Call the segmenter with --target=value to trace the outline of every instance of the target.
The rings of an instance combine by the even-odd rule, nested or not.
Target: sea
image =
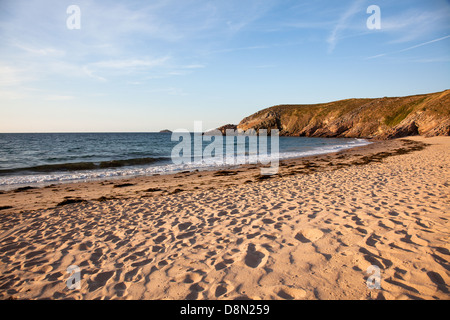
[[[0,133],[0,190],[7,190],[25,186],[38,186],[69,182],[76,182],[139,176],[176,173],[182,171],[205,170],[213,170],[230,165],[219,161],[209,161],[205,158],[201,159],[196,159],[192,156],[189,161],[182,163],[173,159],[173,150],[182,143],[182,138],[174,137],[170,133]],[[339,138],[279,137],[277,156],[280,160],[335,152],[346,149],[369,144],[367,140],[361,139]],[[258,157],[248,140],[240,141],[236,139],[225,139],[219,138],[223,140],[223,155],[228,150],[234,150],[235,163],[254,163]],[[208,141],[202,141],[200,147],[204,150],[212,144]],[[271,139],[269,135],[267,143],[270,155]],[[191,133],[192,150],[194,150],[194,134]],[[217,155],[212,151],[211,156]],[[238,145],[244,143],[244,147]]]

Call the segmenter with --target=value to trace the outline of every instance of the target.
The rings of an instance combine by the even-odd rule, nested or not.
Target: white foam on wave
[[[160,174],[168,174],[183,171],[202,170],[215,169],[232,165],[213,157],[204,159],[200,162],[194,162],[186,164],[177,165],[173,164],[155,165],[146,167],[133,167],[72,172],[60,172],[48,174],[20,175],[0,177],[0,189],[6,190],[25,185],[46,185],[54,183],[58,183],[77,182],[99,180],[113,178],[138,176]],[[363,139],[355,139],[344,144],[316,147],[306,151],[292,152],[283,152],[276,154],[262,156],[254,155],[243,155],[235,157],[234,165],[264,163],[269,164],[274,160],[278,158],[279,160],[331,153],[347,149],[370,144],[371,143]]]

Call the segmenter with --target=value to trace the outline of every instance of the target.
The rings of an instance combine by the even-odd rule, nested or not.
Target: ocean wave
[[[87,181],[120,177],[127,177],[160,174],[167,174],[198,169],[203,170],[214,170],[221,167],[233,166],[233,164],[226,163],[219,158],[214,157],[210,158],[205,158],[198,162],[194,162],[176,165],[168,161],[171,158],[142,158],[123,160],[119,160],[95,163],[93,167],[91,163],[52,165],[33,167],[39,170],[49,170],[47,171],[35,171],[39,174],[19,174],[0,177],[0,189],[7,189],[21,185],[58,183],[82,181]],[[346,149],[370,144],[370,142],[360,139],[356,139],[349,143],[329,146],[320,146],[306,151],[294,152],[281,152],[276,154],[260,155],[255,155],[247,154],[234,157],[234,165],[245,164],[269,163],[277,159],[281,160],[337,152]],[[87,168],[76,172],[74,168]],[[58,166],[62,166],[63,170],[55,170]],[[24,173],[27,170],[21,169]],[[26,168],[29,172],[31,168]],[[147,165],[156,163],[156,165]]]
[[[97,162],[81,162],[71,163],[51,164],[28,167],[8,169],[4,169],[0,170],[0,176],[23,173],[49,173],[53,172],[76,171],[94,170],[99,169],[112,168],[116,168],[130,166],[146,165],[155,163],[161,161],[168,160],[171,158],[159,157],[148,157],[144,158],[139,158],[120,160],[116,160]]]

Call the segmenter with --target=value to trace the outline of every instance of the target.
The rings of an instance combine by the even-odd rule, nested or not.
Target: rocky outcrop
[[[242,120],[237,126],[227,125],[218,129],[225,134],[226,127],[246,131],[250,129],[258,130],[263,129],[279,129],[280,135],[289,136],[370,138],[388,139],[414,135],[434,136],[439,135],[450,135],[450,89],[442,92],[404,97],[365,99],[350,99],[314,105],[281,105],[262,110]]]
[[[401,126],[396,126],[396,127],[392,129],[385,135],[387,139],[391,139],[403,137],[408,136],[412,136],[419,135],[419,130],[414,120],[407,125]],[[380,138],[384,138],[383,134]]]
[[[237,130],[237,125],[229,124],[222,126],[216,129],[218,130],[223,134],[221,135],[225,135],[226,134],[226,130]]]

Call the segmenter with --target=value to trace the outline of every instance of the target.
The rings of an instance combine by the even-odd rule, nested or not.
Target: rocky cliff
[[[310,105],[280,105],[265,109],[243,119],[236,127],[241,130],[256,129],[254,130],[265,129],[280,129],[280,135],[289,136],[373,138],[387,139],[413,135],[435,136],[440,135],[450,135],[450,89],[442,92],[402,97],[391,97],[368,99],[350,99],[326,103]],[[231,124],[225,127],[231,128]]]

